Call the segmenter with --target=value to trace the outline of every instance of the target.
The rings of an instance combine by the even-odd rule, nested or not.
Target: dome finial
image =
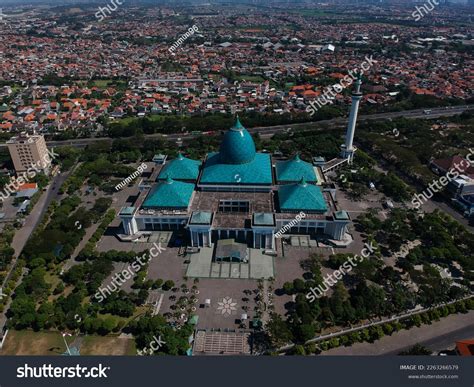
[[[178,152],[178,154],[177,159],[182,160],[184,159],[184,157],[181,152]]]
[[[166,184],[172,184],[174,182],[172,178],[171,178],[169,174],[167,174],[166,177]]]
[[[307,183],[305,177],[303,176],[300,181],[299,184],[300,185],[304,187],[308,186],[307,185]]]
[[[236,117],[236,120],[233,127],[231,128],[236,130],[240,130],[244,129],[244,126],[241,124],[240,119],[238,114]]]

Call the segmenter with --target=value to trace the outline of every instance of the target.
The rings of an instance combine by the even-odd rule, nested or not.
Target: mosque
[[[275,250],[277,237],[285,230],[285,235],[306,235],[313,239],[325,240],[337,246],[349,243],[348,226],[351,222],[348,212],[337,206],[335,186],[326,183],[323,168],[308,162],[295,155],[285,160],[274,159],[270,154],[257,152],[253,138],[237,117],[235,125],[225,133],[218,152],[207,154],[204,160],[193,160],[181,155],[160,167],[155,183],[148,186],[142,186],[140,195],[134,206],[121,208],[120,216],[126,236],[131,238],[149,235],[155,231],[186,230],[192,247],[212,247],[220,240],[232,240],[256,249]],[[346,139],[339,161],[351,163],[355,150],[352,144],[360,95],[360,79],[356,85]]]

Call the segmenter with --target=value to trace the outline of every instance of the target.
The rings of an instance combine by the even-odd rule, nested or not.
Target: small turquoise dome
[[[253,139],[249,133],[240,122],[239,118],[237,118],[236,122],[232,128],[226,132],[220,147],[220,159],[222,163],[229,164],[245,164],[253,161],[255,157],[256,153],[255,143],[254,143]]]

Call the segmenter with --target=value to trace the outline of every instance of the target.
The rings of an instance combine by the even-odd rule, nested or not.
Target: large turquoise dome
[[[250,134],[243,126],[238,118],[237,119],[235,125],[229,130],[225,134],[220,147],[220,152],[219,156],[222,163],[229,164],[244,164],[252,162],[255,158],[256,152],[255,144]]]

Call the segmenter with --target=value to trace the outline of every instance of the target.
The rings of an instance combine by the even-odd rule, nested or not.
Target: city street
[[[43,193],[33,209],[26,219],[23,227],[16,231],[12,243],[12,247],[15,251],[15,256],[12,262],[10,270],[1,286],[4,287],[13,271],[16,266],[17,260],[32,233],[41,221],[48,207],[53,200],[58,200],[59,196],[58,191],[71,172],[68,173],[61,174],[54,177],[48,187],[47,191],[43,192]],[[3,334],[3,330],[7,320],[5,314],[9,307],[11,300],[5,305],[4,313],[0,313],[0,338]]]
[[[332,349],[323,353],[323,355],[395,355],[402,351],[407,349],[418,343],[422,344],[435,351],[439,351],[444,349],[453,347],[456,340],[467,339],[474,339],[474,311],[471,311],[466,314],[461,314],[451,315],[429,325],[424,325],[407,330],[403,330],[395,333],[390,336],[385,336],[381,339],[372,343],[357,343],[349,347],[340,347]]]

